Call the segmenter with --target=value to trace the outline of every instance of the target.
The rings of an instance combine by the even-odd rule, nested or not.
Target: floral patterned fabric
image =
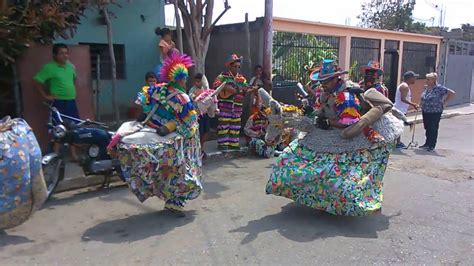
[[[168,201],[179,202],[181,206],[188,200],[196,199],[200,194],[202,189],[200,181],[202,164],[200,155],[201,151],[199,137],[197,134],[197,137],[187,138],[176,136],[168,139],[168,141],[157,144],[130,144],[120,143],[118,146],[118,152],[122,167],[122,172],[132,191],[142,203],[149,197],[156,196],[163,200]]]
[[[300,145],[297,139],[286,148],[274,167],[269,181],[266,187],[266,193],[285,197],[293,200],[298,203],[336,215],[359,216],[367,215],[380,209],[383,198],[383,178],[387,165],[389,155],[394,145],[393,143],[381,143],[371,148],[341,153],[316,153]]]
[[[29,125],[23,119],[15,119],[11,120],[7,117],[0,121],[0,180],[1,184],[0,189],[0,229],[6,229],[20,224],[27,220],[31,214],[43,204],[47,197],[47,193],[42,171],[40,147]]]
[[[443,102],[444,98],[448,92],[447,88],[441,85],[436,85],[436,86],[429,90],[430,89],[425,88],[421,96],[421,106],[422,112],[427,113],[442,113],[444,108],[444,104]]]

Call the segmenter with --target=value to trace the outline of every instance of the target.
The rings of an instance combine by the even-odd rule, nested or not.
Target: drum
[[[164,137],[157,135],[153,129],[147,128],[142,126],[136,122],[126,122],[119,129],[117,133],[125,135],[117,146],[117,154],[121,164],[123,176],[138,199],[142,202],[151,196],[157,196],[163,200],[167,200],[174,197],[182,197],[186,199],[194,199],[200,194],[201,188],[200,180],[202,163],[200,155],[201,151],[199,138],[197,137],[186,139],[176,133],[172,133]]]

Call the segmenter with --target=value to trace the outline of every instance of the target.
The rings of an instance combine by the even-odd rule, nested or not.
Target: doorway
[[[399,52],[396,50],[386,50],[384,53],[384,63],[383,67],[384,73],[384,83],[387,87],[389,90],[389,98],[393,103],[395,100],[395,96],[397,87],[397,83],[399,74],[398,72],[399,56]]]

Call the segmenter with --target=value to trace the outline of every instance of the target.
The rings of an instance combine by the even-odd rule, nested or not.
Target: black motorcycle
[[[95,175],[104,175],[104,181],[101,187],[107,187],[110,183],[110,178],[115,175],[119,175],[122,180],[124,180],[121,173],[120,162],[116,159],[112,159],[107,152],[107,147],[114,133],[107,130],[107,126],[103,123],[90,120],[82,120],[62,114],[53,106],[46,104],[50,111],[50,115],[48,127],[52,135],[52,144],[56,143],[60,143],[66,146],[72,146],[76,147],[79,158],[77,163],[81,166],[86,176]],[[53,152],[42,156],[42,165],[48,193],[48,198],[52,195],[60,181],[64,179],[65,171],[65,159],[59,154]]]

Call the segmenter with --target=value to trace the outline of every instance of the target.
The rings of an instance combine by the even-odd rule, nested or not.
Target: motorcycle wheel
[[[64,172],[64,168],[65,166],[64,161],[60,158],[59,157],[52,159],[47,165],[43,165],[43,173],[47,189],[47,199],[49,199],[54,192],[54,191],[59,183]]]

